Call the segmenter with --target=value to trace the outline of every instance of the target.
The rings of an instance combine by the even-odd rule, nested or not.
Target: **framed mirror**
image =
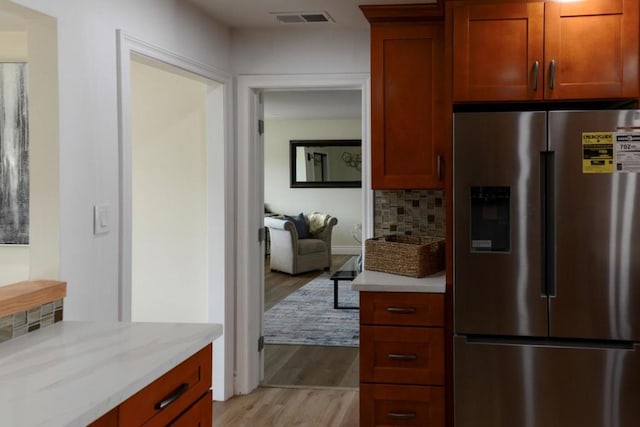
[[[290,188],[361,188],[362,161],[361,140],[290,140]]]

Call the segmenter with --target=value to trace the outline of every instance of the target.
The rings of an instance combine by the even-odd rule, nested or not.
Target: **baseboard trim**
[[[361,246],[332,246],[332,254],[339,255],[359,255],[361,252]]]

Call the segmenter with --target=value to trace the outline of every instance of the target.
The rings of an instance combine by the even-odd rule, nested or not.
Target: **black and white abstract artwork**
[[[25,245],[29,243],[29,167],[28,121],[26,75],[26,63],[0,63],[0,244],[12,244]]]

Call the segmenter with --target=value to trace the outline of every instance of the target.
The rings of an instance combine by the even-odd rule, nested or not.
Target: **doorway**
[[[174,68],[151,61],[135,55],[131,62],[132,140],[132,281],[131,286],[132,296],[131,321],[207,322],[207,281],[209,267],[207,263],[208,244],[207,239],[207,192],[206,135],[207,91],[216,89],[219,85],[184,73]]]
[[[261,286],[255,286],[263,282],[260,276],[264,274],[264,247],[256,237],[263,225],[262,170],[264,160],[262,146],[257,143],[260,139],[258,108],[261,93],[271,91],[308,90],[358,90],[361,94],[362,122],[362,224],[363,236],[369,236],[373,228],[372,192],[370,185],[370,172],[368,168],[369,150],[369,74],[349,74],[351,75],[249,76],[238,76],[238,111],[238,243],[244,250],[238,253],[237,264],[238,279],[237,294],[238,298],[236,327],[237,345],[236,367],[237,365],[236,392],[240,394],[249,393],[258,386],[263,374],[263,352],[259,351],[264,303]]]
[[[353,146],[338,145],[346,140],[362,141],[362,94],[360,90],[267,90],[263,91],[264,115],[264,169],[263,178],[265,216],[277,217],[318,212],[333,216],[339,221],[331,230],[332,261],[329,271],[316,270],[294,275],[272,270],[270,253],[265,254],[263,331],[265,339],[263,385],[275,386],[358,387],[358,310],[341,310],[333,307],[333,288],[330,276],[351,259],[360,255],[361,243],[353,237],[353,231],[361,227],[363,215],[362,189],[353,185],[344,185],[339,181],[348,178],[361,181],[361,165],[353,161],[347,162],[344,155],[355,156],[361,151],[360,143]],[[344,281],[340,286],[341,300],[357,299],[357,293],[351,291]],[[300,149],[300,159],[289,159],[296,144],[313,144]],[[295,186],[291,180],[297,170],[296,181],[304,184]],[[357,302],[350,301],[349,306],[358,306]],[[280,245],[272,250],[284,250]]]

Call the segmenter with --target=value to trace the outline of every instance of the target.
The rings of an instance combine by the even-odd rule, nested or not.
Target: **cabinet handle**
[[[388,307],[387,310],[388,312],[396,314],[411,314],[416,312],[416,309],[412,307],[403,308],[397,307]]]
[[[155,410],[161,410],[163,409],[175,401],[189,389],[189,383],[183,383],[175,390],[171,394],[155,405]]]
[[[388,354],[388,358],[392,360],[407,361],[412,361],[417,359],[417,355],[413,354],[395,354],[391,353],[393,354]]]
[[[535,61],[534,64],[534,76],[533,87],[533,91],[537,91],[538,90],[539,70],[539,61]]]
[[[441,155],[437,155],[437,173],[438,181],[442,181],[442,173],[441,175],[442,166],[441,168],[442,159]]]
[[[550,79],[549,88],[554,91],[555,87],[556,67],[556,61],[551,59],[550,64]]]
[[[406,420],[411,419],[415,419],[416,417],[416,413],[414,412],[401,412],[403,413],[397,412],[388,412],[387,415],[388,417],[396,419],[402,419]]]

